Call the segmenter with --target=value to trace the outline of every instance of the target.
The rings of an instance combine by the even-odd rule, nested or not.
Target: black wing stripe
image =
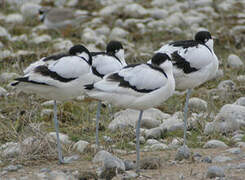
[[[109,81],[119,82],[119,86],[121,87],[130,88],[138,92],[143,93],[149,93],[158,89],[160,88],[152,89],[137,89],[137,87],[135,86],[129,85],[131,84],[127,81],[117,73],[114,73],[112,74],[111,75],[107,77]]]
[[[99,77],[103,78],[104,76],[104,74],[99,73],[96,69],[96,68],[92,66],[92,70],[93,74]]]
[[[172,59],[173,63],[174,66],[178,66],[176,67],[179,68],[183,70],[185,74],[186,72],[186,74],[197,71],[199,70],[195,68],[190,66],[190,63],[184,59],[184,58],[179,55],[177,51],[175,51],[175,52],[171,54]]]
[[[71,56],[67,53],[60,53],[62,54],[57,54],[49,56],[43,59],[44,62],[51,60],[55,60],[54,61],[67,56]]]
[[[34,84],[43,85],[49,86],[51,85],[41,82],[40,82],[29,80],[29,78],[27,77],[22,77],[14,79],[18,82],[16,82],[10,85],[15,86],[17,85],[21,82],[25,82]]]
[[[47,66],[43,65],[36,67],[34,71],[37,73],[39,73],[44,76],[48,76],[55,80],[57,80],[61,82],[69,82],[78,78],[65,78],[61,76],[55,72],[49,70]]]
[[[168,44],[173,46],[176,47],[183,47],[185,49],[190,47],[194,47],[200,45],[198,44],[203,44],[199,42],[194,40],[186,40],[182,41],[176,41]]]

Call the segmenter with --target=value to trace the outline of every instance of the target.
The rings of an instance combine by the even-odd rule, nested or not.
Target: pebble
[[[161,121],[155,119],[144,117],[141,122],[141,128],[143,128],[150,129],[158,127],[161,123]]]
[[[203,157],[201,161],[207,163],[212,163],[212,158],[210,156],[206,156],[204,157]]]
[[[69,145],[73,142],[69,140],[69,136],[65,134],[61,133],[59,133],[60,142],[65,145]],[[57,139],[56,132],[51,132],[48,134],[48,138],[50,141],[54,141],[54,139],[56,143]]]
[[[146,141],[146,145],[148,145],[159,144],[160,142],[154,139],[149,139]]]
[[[0,97],[3,97],[7,95],[7,90],[3,89],[5,88],[0,87]]]
[[[189,103],[188,107],[190,108],[190,111],[194,112],[207,111],[207,106],[208,108],[207,102],[199,98],[194,97],[189,99]]]
[[[102,163],[106,162],[110,163],[107,161],[113,161],[113,163],[115,163],[117,168],[122,171],[125,171],[125,165],[123,161],[117,157],[112,155],[112,154],[106,151],[102,150],[98,152],[95,156],[92,161],[93,163],[102,162]]]
[[[122,177],[123,180],[126,179],[131,179],[129,180],[135,179],[139,176],[136,172],[132,171],[125,171],[124,175],[123,173],[123,179]]]
[[[22,165],[10,165],[8,166],[3,168],[4,171],[13,172],[18,170],[18,169],[22,168]]]
[[[41,102],[41,106],[53,106],[54,104],[54,100],[48,100],[50,101],[46,101],[42,103]],[[56,101],[57,106],[58,104],[62,104],[61,103],[60,101]]]
[[[206,148],[227,148],[228,147],[224,142],[217,140],[211,140],[206,143],[205,144],[203,147]]]
[[[212,166],[208,167],[208,169],[206,177],[209,178],[221,177],[225,177],[224,170],[223,168],[216,166]]]
[[[141,5],[134,3],[133,4],[129,4],[125,6],[123,11],[124,11],[125,14],[131,17],[138,18],[142,17],[147,14],[147,13],[146,9],[141,6]]]
[[[225,80],[221,81],[218,85],[218,89],[228,91],[234,90],[236,86],[235,82],[234,82],[231,80]]]
[[[238,56],[234,54],[230,54],[228,57],[227,61],[229,66],[234,69],[241,68],[244,66],[243,62],[241,60]]]
[[[7,16],[5,20],[6,23],[20,24],[23,23],[24,19],[22,15],[20,14],[11,14]]]
[[[33,43],[38,44],[46,42],[50,42],[52,40],[51,36],[45,34],[40,36],[34,37],[34,39],[32,41]]]
[[[145,135],[146,139],[156,139],[161,138],[164,133],[163,129],[159,127],[155,127],[157,128],[153,128],[147,131],[146,131]]]
[[[42,7],[38,4],[34,3],[24,3],[20,8],[20,10],[22,14],[25,18],[32,18],[33,16],[37,16],[39,12],[39,9]]]
[[[240,154],[241,153],[241,149],[239,148],[229,148],[231,149],[227,149],[226,152],[228,152],[232,154]]]
[[[157,143],[159,144],[153,144],[150,148],[154,151],[159,151],[168,149],[168,146],[167,145],[162,143]]]
[[[189,159],[189,158],[191,154],[191,152],[189,148],[185,145],[184,145],[179,148],[175,157],[175,161],[176,160],[180,161],[184,159]]]
[[[168,129],[166,130],[170,132],[178,130],[183,130],[184,123],[183,122],[183,116],[182,112],[177,112],[174,114],[169,118],[163,121],[163,123],[159,126],[163,129]]]
[[[147,157],[143,159],[140,161],[140,168],[143,169],[159,169],[161,166],[161,162],[162,162],[160,158],[158,157]]]
[[[239,75],[238,77],[237,75],[237,80],[240,82],[245,82],[245,75]]]
[[[63,50],[68,51],[73,45],[73,43],[69,40],[63,40],[59,42],[56,42],[53,46],[54,49],[57,50]]]
[[[127,37],[129,34],[129,32],[119,27],[114,27],[111,32],[109,37],[111,38],[109,39],[122,39],[127,38]]]
[[[80,140],[73,145],[73,149],[74,149],[79,152],[82,153],[83,153],[85,149],[86,149],[89,144],[88,142],[81,140]]]
[[[215,157],[214,157],[212,161],[215,162],[225,162],[230,161],[233,159],[231,158],[226,156],[220,155]]]
[[[71,155],[73,156],[64,157],[64,162],[69,163],[73,163],[71,162],[76,161],[80,159],[80,156],[78,155]]]
[[[132,161],[128,160],[124,160],[125,170],[125,171],[132,170],[135,168],[135,165]]]
[[[42,109],[41,112],[41,116],[48,116],[53,114],[53,109]]]
[[[8,142],[6,143],[1,146],[0,147],[0,154],[1,152],[2,156],[11,157],[15,157],[15,156],[20,154],[21,152],[20,144],[18,143],[10,142]]]

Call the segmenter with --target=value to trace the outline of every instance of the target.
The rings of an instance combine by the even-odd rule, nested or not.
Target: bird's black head
[[[90,65],[92,64],[92,58],[90,53],[88,49],[82,45],[78,44],[80,45],[74,45],[74,46],[70,48],[69,53],[70,55],[79,56],[83,53],[84,53],[83,57],[87,60]],[[85,54],[87,54],[87,57],[84,57]]]
[[[121,43],[122,42],[116,41],[110,41],[107,46],[106,51],[107,53],[114,54],[120,50],[121,49],[123,49],[123,47]]]
[[[48,9],[44,8],[40,8],[39,11],[39,18],[41,22],[43,22],[46,16],[46,14],[48,11]]]
[[[212,37],[211,34],[207,31],[200,31],[198,32],[197,32],[195,36],[195,40],[200,42],[204,44],[209,40],[213,38]]]
[[[171,61],[170,57],[165,53],[156,53],[152,58],[151,63],[152,61],[152,64],[158,65],[158,66],[163,63],[167,60]]]

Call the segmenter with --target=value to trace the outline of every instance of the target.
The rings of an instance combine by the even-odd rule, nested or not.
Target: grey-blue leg
[[[63,159],[61,145],[59,135],[59,127],[57,117],[57,104],[55,99],[54,101],[54,124],[56,132],[57,139],[57,143],[58,157],[60,163],[64,163],[64,160]]]
[[[96,116],[96,144],[98,149],[99,147],[99,140],[98,136],[99,130],[99,122],[101,110],[101,101],[98,101],[97,109]]]
[[[136,151],[137,155],[136,162],[136,173],[139,173],[140,171],[140,142],[139,144],[140,131],[141,121],[143,113],[143,110],[141,110],[139,116],[138,123],[137,121],[136,134]]]
[[[186,145],[186,137],[187,125],[187,121],[188,107],[189,99],[192,89],[187,89],[186,102],[185,101],[184,114],[184,145]]]

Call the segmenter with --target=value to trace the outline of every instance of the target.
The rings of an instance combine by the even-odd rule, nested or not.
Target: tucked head
[[[48,9],[46,8],[40,8],[39,11],[39,18],[41,22],[43,22],[46,16],[46,14],[48,11]]]
[[[71,55],[78,56],[85,59],[90,63],[88,64],[92,64],[92,58],[90,54],[90,53],[87,48],[82,45],[74,45],[74,46],[70,48],[69,53]]]
[[[171,61],[170,57],[165,53],[156,53],[152,58],[151,63],[152,61],[152,64],[158,65],[158,66],[165,62],[166,61]]]
[[[114,55],[121,60],[124,60],[124,50],[122,45],[121,42],[117,41],[110,41],[107,46],[106,51],[108,54]]]
[[[197,32],[195,36],[195,40],[200,42],[206,45],[212,50],[213,50],[213,40],[211,34],[207,31],[200,31],[198,32]]]

